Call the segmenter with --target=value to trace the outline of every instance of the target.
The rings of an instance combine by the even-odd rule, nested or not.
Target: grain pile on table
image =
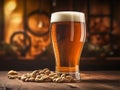
[[[53,82],[62,83],[63,82],[64,83],[75,82],[75,79],[71,76],[68,74],[62,73],[58,73],[51,71],[47,68],[40,70],[35,70],[30,73],[20,74],[19,72],[12,70],[11,69],[8,73],[8,78],[11,79],[17,79],[21,80],[25,82]]]

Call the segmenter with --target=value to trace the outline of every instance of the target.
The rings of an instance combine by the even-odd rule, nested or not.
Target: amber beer
[[[54,51],[56,62],[56,72],[62,72],[72,74],[76,79],[80,79],[79,71],[79,67],[80,63],[79,62],[81,54],[85,40],[86,33],[85,26],[85,20],[84,13],[79,12],[75,12],[66,11],[62,12],[58,12],[52,13],[51,20],[51,37]]]

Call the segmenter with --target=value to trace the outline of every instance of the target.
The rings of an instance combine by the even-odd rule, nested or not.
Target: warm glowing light
[[[18,13],[14,13],[13,15],[12,13],[11,19],[10,23],[11,21],[11,23],[16,25],[21,23],[22,21],[22,14]]]
[[[19,31],[17,30],[22,30],[22,25],[21,27],[22,23],[22,14],[20,13],[11,13],[13,14],[9,15],[9,19],[8,17],[7,22],[9,21],[9,22],[8,26],[6,22],[6,26],[5,29],[6,27],[5,34],[5,40],[8,44],[10,40],[9,41],[10,38],[13,33]],[[6,15],[6,17],[7,17],[7,16]]]
[[[16,1],[12,0],[8,1],[5,5],[5,11],[6,15],[7,13],[11,13],[16,7],[17,6]]]
[[[40,28],[44,27],[43,26],[43,22],[41,21],[39,21],[38,26]]]

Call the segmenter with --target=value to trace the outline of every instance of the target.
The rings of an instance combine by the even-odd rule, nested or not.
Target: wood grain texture
[[[81,81],[77,83],[51,83],[53,82],[49,83],[43,83],[27,82],[23,82],[19,80],[16,79],[12,80],[7,78],[7,71],[1,71],[0,74],[0,90],[120,90],[120,71],[82,71],[81,74]],[[27,71],[21,71],[19,72],[24,73],[29,72]]]

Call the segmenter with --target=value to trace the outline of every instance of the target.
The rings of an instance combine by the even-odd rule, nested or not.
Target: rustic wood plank
[[[7,78],[7,71],[1,71],[0,74],[0,90],[120,90],[120,71],[82,71],[81,74],[81,81],[78,83],[51,83],[53,82],[49,83],[43,83],[27,82],[23,82],[19,80],[11,80]],[[29,72],[27,71],[23,71],[25,72],[21,72],[24,73]]]
[[[82,78],[80,79],[85,80],[120,80],[120,71],[83,71],[85,72],[81,72],[81,76]]]
[[[30,83],[24,83],[22,86],[22,88],[26,88],[28,90],[62,90],[60,89],[67,90],[74,90],[72,88],[68,88],[70,87],[65,84],[61,83],[34,83],[28,82]],[[28,85],[30,86],[27,86]]]
[[[20,81],[19,80],[15,80],[9,79],[7,77],[7,72],[0,72],[0,86],[1,88],[0,89],[3,90],[19,90],[19,89],[21,86],[22,85]]]
[[[20,89],[22,85],[22,83],[21,83],[17,80],[7,80],[7,82],[5,84],[5,89],[8,90],[20,90]]]
[[[6,76],[6,72],[0,72],[0,90],[6,90],[5,88],[6,78],[7,80]]]

